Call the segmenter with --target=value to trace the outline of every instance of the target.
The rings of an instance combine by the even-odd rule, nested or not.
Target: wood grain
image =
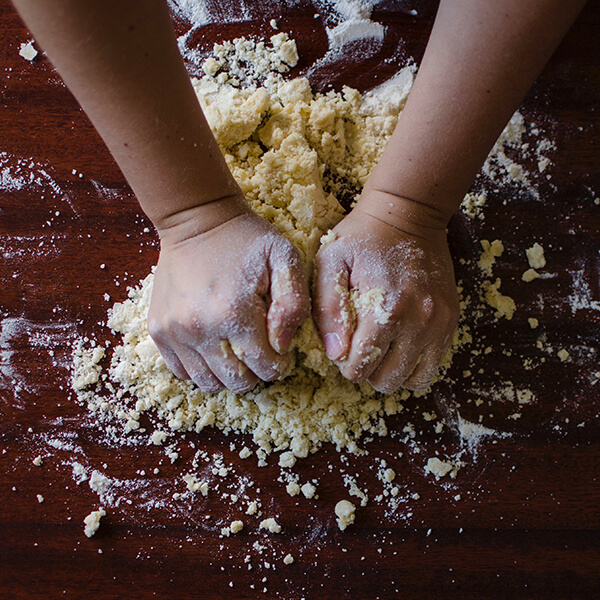
[[[600,384],[593,374],[599,371],[600,319],[600,206],[595,202],[600,184],[600,4],[590,2],[525,100],[521,111],[556,143],[549,179],[538,178],[539,200],[506,185],[490,192],[483,222],[456,215],[450,230],[458,275],[473,294],[480,279],[476,267],[459,262],[479,257],[479,239],[502,239],[507,250],[495,270],[502,279],[502,291],[515,299],[518,309],[513,320],[473,319],[476,340],[494,347],[493,353],[474,357],[468,350],[457,355],[449,377],[430,397],[412,401],[401,414],[389,419],[390,436],[365,443],[368,456],[343,455],[328,447],[294,467],[302,481],[318,479],[318,499],[292,498],[286,493],[274,455],[265,468],[238,457],[240,447],[253,445],[248,437],[211,431],[182,436],[174,465],[157,447],[115,444],[74,399],[69,389],[72,341],[81,336],[109,339],[104,323],[109,305],[126,297],[126,287],[143,278],[158,258],[157,240],[116,165],[89,122],[42,54],[30,63],[18,55],[20,44],[31,38],[7,0],[0,3],[0,234],[2,239],[0,328],[0,599],[51,598],[93,599],[152,598],[202,599],[249,598],[596,598],[600,590]],[[201,50],[240,35],[270,36],[272,16],[297,39],[302,59],[294,74],[308,74],[317,90],[352,85],[363,91],[384,80],[410,57],[421,58],[432,22],[431,5],[411,16],[409,3],[380,2],[372,17],[388,26],[384,45],[374,55],[361,48],[333,63],[319,62],[327,50],[326,19],[310,3],[286,4],[247,3],[245,18],[201,27],[191,38]],[[236,472],[208,497],[172,499],[186,488],[181,478],[199,448],[222,455]],[[240,511],[221,494],[238,492],[243,480],[255,482],[245,493],[262,501],[263,516],[276,516],[284,529],[280,535],[261,534],[252,518],[243,532],[225,539],[219,533]],[[72,476],[75,461],[127,484],[113,491],[112,504],[96,536],[83,536],[83,517],[99,506],[99,496]],[[464,448],[452,427],[437,435],[421,414],[445,410],[509,435],[483,440],[474,449]],[[356,525],[339,532],[332,507],[348,494],[341,475],[354,475],[372,494],[367,506],[358,508]],[[455,479],[436,481],[422,470],[429,456],[455,454],[463,450],[466,464]],[[545,247],[550,278],[523,285],[524,250],[537,240]],[[377,460],[385,458],[396,471],[401,503],[377,502]],[[534,391],[535,403],[521,407],[518,421],[507,418],[517,410],[504,383]],[[417,444],[406,443],[403,427],[415,424]],[[560,347],[570,350],[570,361],[562,363],[555,354]],[[554,352],[542,352],[534,346],[541,335]],[[476,406],[483,389],[497,398]],[[538,331],[527,326],[530,315],[541,320]],[[532,358],[537,367],[524,370],[523,358]],[[179,18],[175,21],[180,34],[190,27]],[[296,560],[289,566],[281,560],[290,552]],[[572,309],[577,293],[581,308]]]

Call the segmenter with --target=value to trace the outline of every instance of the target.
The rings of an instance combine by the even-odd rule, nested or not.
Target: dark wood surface
[[[109,305],[126,297],[126,287],[144,277],[157,259],[157,239],[101,140],[42,54],[30,63],[18,55],[20,44],[31,38],[6,0],[0,4],[0,250],[0,450],[0,598],[144,599],[231,598],[597,598],[600,591],[600,390],[598,353],[600,338],[600,207],[595,200],[600,188],[600,5],[591,1],[526,99],[522,109],[556,144],[549,179],[539,178],[539,201],[507,185],[491,192],[483,222],[456,216],[450,233],[459,274],[468,290],[477,289],[477,269],[457,261],[478,258],[480,238],[502,239],[507,250],[495,268],[504,292],[515,299],[518,309],[512,321],[471,317],[477,347],[494,347],[490,355],[473,356],[468,348],[457,356],[449,376],[428,398],[408,402],[406,411],[388,421],[394,435],[367,443],[368,456],[342,456],[329,446],[295,466],[303,481],[319,478],[318,499],[290,498],[280,482],[276,456],[264,468],[236,456],[250,438],[211,431],[181,437],[179,459],[172,466],[159,448],[140,446],[121,447],[111,442],[69,391],[71,344],[78,336],[109,338],[103,325]],[[384,47],[374,55],[358,51],[330,66],[311,67],[328,48],[323,21],[307,1],[291,9],[273,3],[273,15],[247,9],[243,20],[204,27],[192,37],[200,48],[241,35],[271,36],[268,19],[273,17],[297,39],[302,59],[294,74],[309,72],[317,90],[349,84],[365,90],[388,77],[410,56],[420,59],[431,26],[432,10],[411,16],[390,2],[381,3],[372,17],[389,26]],[[177,503],[171,494],[184,491],[181,476],[197,448],[220,454],[255,483],[253,495],[261,500],[264,516],[277,515],[284,532],[269,537],[250,526],[236,536],[221,538],[218,531],[238,513],[218,494]],[[465,465],[455,480],[436,480],[422,471],[428,457],[460,452],[462,442],[451,427],[436,435],[421,413],[445,410],[509,435],[483,440],[473,449],[463,448]],[[403,503],[393,511],[372,499],[357,511],[357,523],[342,533],[335,524],[333,505],[347,494],[340,474],[352,473],[373,496],[383,487],[376,477],[376,459],[385,457],[395,469]],[[101,504],[96,493],[73,480],[74,461],[123,481],[140,481],[143,468],[150,486],[131,485],[118,490],[95,537],[84,537],[82,519]],[[524,252],[536,240],[544,245],[552,278],[523,284]],[[506,382],[534,391],[535,403],[521,407],[521,419],[508,419],[518,408],[505,388]],[[417,445],[403,443],[405,423],[415,423]],[[560,347],[569,350],[570,360],[562,363],[555,354]],[[530,316],[539,318],[540,328],[533,331],[526,322]],[[537,367],[524,370],[523,358],[531,358]],[[296,559],[291,566],[281,561],[288,552]],[[539,338],[552,352],[534,347]],[[225,485],[239,486],[241,475]],[[189,26],[178,19],[181,33]],[[243,561],[250,554],[252,571]]]

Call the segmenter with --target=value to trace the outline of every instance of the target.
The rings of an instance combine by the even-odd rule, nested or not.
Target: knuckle
[[[438,313],[439,309],[431,296],[427,294],[422,300],[420,306],[420,318],[426,326],[431,324],[435,318]]]

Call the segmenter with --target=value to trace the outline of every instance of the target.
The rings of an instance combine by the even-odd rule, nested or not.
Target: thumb
[[[296,259],[281,267],[273,270],[271,275],[270,290],[271,300],[267,314],[267,327],[269,342],[273,349],[280,354],[285,354],[288,350],[294,334],[303,321],[310,313],[310,298],[308,288],[300,260]]]
[[[337,259],[329,252],[320,252],[316,258],[315,264],[316,272],[315,276],[314,299],[315,310],[314,317],[324,343],[327,356],[332,360],[340,360],[346,357],[350,347],[352,334],[354,329],[354,315],[350,305],[349,282],[349,272],[347,266],[341,259]]]

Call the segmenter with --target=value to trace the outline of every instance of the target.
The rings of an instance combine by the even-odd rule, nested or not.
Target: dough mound
[[[301,78],[285,81],[279,74],[260,87],[240,88],[227,82],[220,69],[205,69],[209,74],[193,83],[197,96],[232,171],[253,210],[273,224],[298,248],[309,275],[322,237],[343,218],[344,211],[338,199],[355,199],[392,134],[412,80],[410,69],[392,81],[398,89],[364,95],[347,87],[340,93],[314,94],[307,79]],[[223,430],[250,433],[264,452],[289,450],[297,457],[305,457],[327,441],[339,448],[359,453],[358,440],[364,434],[386,436],[385,415],[398,413],[409,392],[382,396],[366,383],[357,386],[347,381],[327,358],[311,317],[303,323],[292,344],[296,364],[284,380],[262,385],[243,395],[225,391],[215,394],[204,394],[190,382],[179,380],[169,372],[147,332],[146,319],[153,279],[152,273],[129,293],[129,299],[111,308],[108,325],[123,338],[121,344],[114,348],[108,375],[109,385],[102,388],[99,363],[103,353],[94,348],[75,351],[74,389],[93,411],[118,417],[129,431],[140,429],[139,416],[148,411],[154,414],[155,429],[150,440],[161,444],[173,432],[215,426]],[[112,386],[114,393],[101,393]]]

